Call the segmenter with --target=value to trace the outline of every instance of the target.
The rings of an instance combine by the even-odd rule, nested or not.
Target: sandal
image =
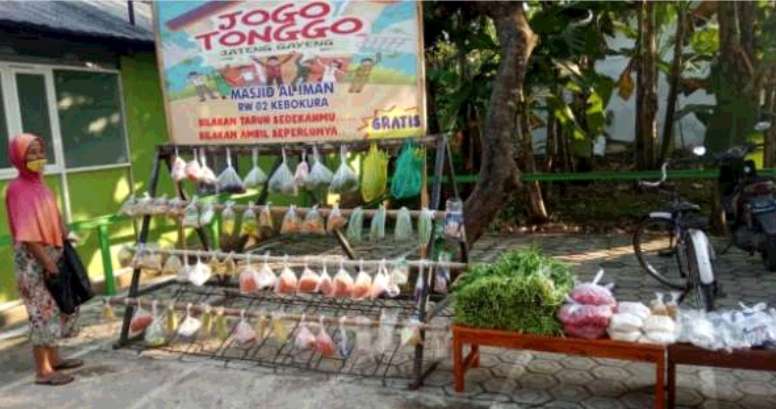
[[[75,369],[80,367],[84,365],[84,361],[79,359],[62,359],[59,364],[54,366],[53,369],[56,371]]]
[[[67,384],[73,382],[75,378],[71,375],[55,372],[47,378],[43,379],[36,379],[34,383],[38,385],[53,386],[59,386]]]

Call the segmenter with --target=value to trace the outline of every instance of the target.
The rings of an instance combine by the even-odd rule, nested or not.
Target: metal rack
[[[127,298],[134,300],[141,298],[173,301],[177,303],[207,304],[245,310],[263,309],[270,313],[272,308],[318,316],[322,314],[330,317],[355,316],[379,317],[381,309],[397,310],[400,321],[412,316],[425,325],[449,321],[451,297],[447,296],[435,305],[430,304],[431,271],[428,267],[420,269],[423,286],[415,299],[405,296],[393,299],[354,300],[338,298],[327,298],[316,295],[280,296],[267,293],[240,295],[227,280],[201,287],[171,281],[144,289],[139,288],[140,268],[135,266]],[[164,349],[175,353],[206,356],[227,361],[238,360],[256,362],[257,366],[288,367],[322,372],[391,378],[411,378],[410,389],[418,389],[429,374],[436,369],[439,361],[426,362],[424,341],[411,349],[397,347],[380,355],[376,360],[352,355],[346,359],[321,358],[310,351],[293,350],[293,346],[273,345],[263,342],[247,349],[232,344],[228,338],[225,342],[173,343]],[[429,209],[438,211],[442,204],[441,198],[443,177],[446,172],[454,195],[458,194],[447,135],[421,137],[413,141],[419,146],[435,148],[435,160],[431,186]],[[148,191],[149,196],[155,197],[162,162],[166,163],[169,171],[177,150],[186,150],[185,146],[163,145],[156,148]],[[113,348],[144,348],[143,344],[129,338],[129,326],[135,307],[130,301],[126,306],[120,337]],[[258,146],[262,154],[299,153],[315,144],[293,143],[266,143]],[[330,142],[316,144],[320,153],[336,151],[340,145],[346,144],[350,151],[366,151],[372,141]],[[220,155],[228,148],[235,154],[251,154],[253,146],[198,146],[190,148],[206,149],[209,155]],[[151,215],[143,215],[137,243],[138,247],[148,241]],[[335,234],[344,254],[351,260],[357,257],[343,233],[338,230]],[[396,152],[407,139],[387,139],[376,141],[381,148]],[[202,227],[196,229],[204,251],[210,251],[210,241]],[[464,242],[458,242],[461,258],[458,268],[468,262],[468,248]],[[421,250],[421,257],[433,254],[436,236],[434,228],[427,248]],[[262,205],[267,201],[267,184],[255,204]],[[282,164],[279,156],[268,175],[273,173]],[[177,186],[177,194],[180,199],[187,200],[184,190]],[[426,340],[426,330],[420,329],[421,340]]]

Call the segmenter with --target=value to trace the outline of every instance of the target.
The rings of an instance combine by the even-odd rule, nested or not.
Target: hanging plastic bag
[[[198,256],[196,264],[191,268],[191,272],[189,274],[189,281],[196,286],[201,287],[209,280],[213,273],[211,266],[202,262]]]
[[[347,163],[347,149],[345,145],[342,145],[340,149],[340,158],[341,162],[339,167],[333,176],[329,188],[329,192],[337,194],[344,194],[353,192],[357,190],[359,186],[358,179],[356,175]]]
[[[326,231],[329,233],[343,229],[347,223],[347,221],[342,214],[338,202],[333,205],[333,207],[328,215],[326,225]]]
[[[411,239],[414,233],[413,231],[412,220],[410,212],[407,207],[401,207],[397,215],[397,219],[394,232],[394,236],[395,240],[399,241],[403,241]]]
[[[186,207],[184,211],[183,224],[184,227],[192,227],[194,228],[199,227],[200,215],[199,208],[197,204],[198,196],[193,196],[190,202]]]
[[[318,282],[318,287],[316,291],[325,296],[333,296],[335,289],[332,277],[328,274],[326,261],[324,260],[322,264],[322,270],[319,277]]]
[[[183,266],[177,271],[175,278],[176,282],[183,283],[189,282],[191,273],[193,272],[193,266],[190,265],[187,256],[183,256],[183,263],[182,261]]]
[[[610,290],[612,289],[613,283],[606,286],[599,285],[598,283],[603,276],[604,270],[600,269],[592,282],[580,284],[574,287],[569,297],[576,302],[581,304],[599,306],[604,305],[612,308],[616,308],[616,301]]]
[[[338,321],[338,328],[333,338],[333,342],[336,347],[337,354],[342,358],[346,358],[350,356],[352,350],[350,344],[348,335],[345,326],[346,316],[341,316]]]
[[[333,295],[336,297],[348,297],[352,296],[355,284],[355,283],[352,277],[344,267],[343,263],[341,260],[339,269],[333,280],[334,286],[334,290]]]
[[[406,320],[400,334],[402,346],[413,346],[422,344],[423,342],[421,335],[421,329],[423,325],[420,321],[413,317]]]
[[[167,343],[167,334],[165,331],[165,327],[166,323],[163,315],[159,315],[156,306],[156,301],[153,302],[152,309],[153,321],[145,331],[144,340],[147,346],[152,347],[160,347]]]
[[[132,217],[136,215],[136,205],[137,201],[134,195],[130,195],[122,204],[119,210],[119,214],[125,215],[129,217]]]
[[[393,285],[400,286],[406,285],[408,283],[409,273],[409,268],[405,260],[401,259],[394,262],[389,278],[389,282]]]
[[[201,174],[201,167],[199,159],[197,150],[195,149],[193,153],[193,159],[187,163],[184,170],[187,178],[192,181],[195,182],[199,181]]]
[[[320,214],[318,210],[318,206],[316,204],[306,215],[302,227],[302,232],[308,234],[321,235],[325,234],[325,230],[324,221]]]
[[[217,181],[217,177],[213,171],[208,165],[205,150],[204,148],[200,150],[200,155],[201,165],[199,182],[203,183],[207,185],[216,185]]]
[[[354,323],[357,325],[356,338],[356,348],[359,354],[368,354],[372,352],[373,344],[373,339],[372,322],[369,318],[361,316],[354,319]]]
[[[314,144],[313,149],[313,164],[307,177],[305,186],[309,190],[314,191],[329,186],[333,177],[333,173],[325,165],[322,161],[316,146]]]
[[[215,216],[215,212],[213,203],[205,203],[200,214],[200,221],[199,219],[200,226],[205,226],[210,224],[213,220]]]
[[[375,351],[377,355],[383,355],[389,352],[395,346],[395,329],[398,322],[398,311],[394,310],[388,311],[382,309],[380,316],[380,325],[378,333],[378,337]]]
[[[274,230],[274,225],[272,216],[271,211],[272,202],[268,202],[263,206],[259,216],[259,229],[262,236],[266,235],[270,235]]]
[[[378,148],[377,144],[373,142],[363,162],[363,176],[361,188],[361,193],[365,202],[371,202],[380,198],[385,194],[387,188],[388,174],[388,168],[389,156],[383,151]]]
[[[268,324],[265,310],[261,310],[258,317],[255,329],[257,340],[263,340],[268,335],[267,326]]]
[[[117,255],[118,263],[123,267],[127,267],[131,265],[135,257],[134,253],[131,246],[124,244],[126,245],[122,245]]]
[[[412,141],[408,141],[402,149],[396,161],[396,166],[391,185],[391,195],[397,199],[404,199],[418,196],[421,192],[423,181],[423,174],[424,158],[421,150],[416,149]]]
[[[369,296],[372,298],[377,298],[384,294],[388,293],[389,283],[389,279],[387,273],[386,261],[382,259],[379,265],[378,270],[372,283]]]
[[[116,319],[115,314],[111,305],[108,299],[109,298],[105,298],[102,305],[100,317],[103,322],[112,322]]]
[[[226,318],[224,315],[224,307],[219,307],[216,313],[215,324],[216,336],[220,342],[226,341],[230,334],[230,332]]]
[[[192,316],[191,309],[192,305],[193,304],[189,303],[186,308],[186,314],[177,331],[179,336],[186,338],[194,338],[202,326],[202,322]]]
[[[183,267],[182,263],[179,257],[170,252],[164,264],[162,271],[166,274],[178,274]]]
[[[306,159],[306,152],[307,151],[303,150],[301,160],[297,166],[295,170],[294,177],[294,181],[298,188],[304,188],[306,184],[307,180],[309,176],[309,166]]]
[[[223,233],[227,235],[234,235],[236,229],[237,221],[236,212],[235,214],[234,207],[235,203],[232,201],[227,201],[224,206],[224,210],[222,211],[221,222],[221,228]]]
[[[174,306],[172,303],[168,305],[166,312],[166,333],[170,334],[174,334],[177,330],[178,326],[178,320],[177,316],[175,312]]]
[[[359,242],[362,240],[363,226],[364,213],[363,209],[359,206],[354,209],[353,210],[348,223],[346,235],[349,240],[353,242]]]
[[[134,337],[142,333],[151,325],[154,320],[154,315],[144,310],[138,302],[137,308],[134,313],[130,325],[130,329],[129,333],[130,337]]]
[[[271,193],[282,194],[292,196],[296,196],[298,192],[297,186],[294,179],[294,175],[291,171],[288,165],[285,150],[286,149],[282,149],[282,162],[281,164],[270,178],[268,185],[269,190]]]
[[[298,285],[298,291],[301,293],[315,293],[318,289],[320,279],[319,275],[310,269],[308,263],[307,258],[305,258],[304,269],[300,277]]]
[[[353,298],[360,299],[368,297],[370,293],[372,286],[372,280],[370,276],[366,273],[363,267],[363,260],[360,261],[359,271],[356,277],[352,296]]]
[[[426,246],[429,244],[433,230],[434,211],[429,210],[429,209],[425,207],[421,209],[420,214],[418,218],[418,233],[421,245]]]
[[[297,348],[302,349],[308,349],[313,347],[315,343],[316,338],[309,329],[306,322],[305,314],[302,315],[299,325],[299,329],[295,338],[294,344]]]
[[[241,310],[240,315],[240,320],[236,326],[234,330],[235,338],[240,344],[244,345],[253,342],[257,341],[257,335],[253,328],[246,322],[244,315],[246,310]]]
[[[245,294],[250,294],[257,293],[260,289],[258,281],[258,273],[254,269],[251,262],[251,257],[249,252],[247,256],[247,261],[245,269],[240,273],[239,282],[239,289],[240,293]]]
[[[282,221],[281,228],[281,234],[293,234],[301,232],[302,223],[296,211],[296,205],[291,205],[289,208]]]
[[[205,304],[203,306],[204,311],[201,319],[200,338],[205,339],[209,338],[212,334],[213,318],[212,308],[209,305]]]
[[[176,182],[180,182],[187,178],[186,171],[186,162],[180,157],[179,152],[177,146],[175,149],[175,157],[172,164],[171,169],[171,178]]]
[[[161,271],[162,269],[161,255],[155,251],[156,248],[149,244],[139,244],[136,255],[135,262],[136,266],[143,269],[157,271]]]
[[[668,310],[664,302],[664,294],[656,291],[656,298],[650,302],[650,310],[652,315],[659,315],[668,316]]]
[[[261,169],[258,164],[258,148],[253,148],[252,153],[253,167],[251,170],[246,176],[244,180],[244,184],[245,188],[258,189],[262,187],[267,180],[267,176]]]
[[[324,317],[321,315],[319,319],[319,331],[315,338],[314,345],[314,350],[319,353],[324,357],[329,357],[334,356],[337,352],[334,343],[332,339],[326,331],[324,323]]]
[[[435,267],[434,282],[434,291],[441,294],[445,294],[448,293],[451,280],[450,269],[447,263],[450,263],[451,257],[449,253],[443,250],[439,255],[438,261],[441,263]]]
[[[241,236],[255,237],[259,237],[259,230],[257,216],[255,212],[252,204],[250,204],[245,211],[242,216],[241,229]]]
[[[226,152],[226,158],[227,166],[224,171],[221,172],[217,179],[217,185],[220,191],[229,193],[238,194],[245,193],[245,188],[244,184],[236,170],[232,164],[231,150],[227,147]]]
[[[288,262],[288,257],[286,255],[282,272],[279,277],[276,288],[276,292],[279,294],[294,294],[297,292],[298,284],[298,280],[293,270],[289,267]]]
[[[234,252],[230,252],[225,259],[223,263],[223,275],[232,276],[237,274],[237,263],[234,258]]]
[[[651,311],[647,306],[640,302],[627,302],[619,302],[615,311],[619,314],[631,314],[637,317],[643,321],[651,315]]]
[[[267,252],[264,257],[264,261],[262,266],[257,273],[257,280],[258,286],[260,290],[267,289],[274,289],[277,285],[277,278],[272,270],[269,265],[268,260],[269,256],[269,252]]]
[[[385,206],[381,204],[375,214],[371,221],[370,228],[370,241],[379,241],[385,239],[386,210]]]
[[[273,336],[278,343],[282,345],[288,340],[288,331],[282,321],[283,316],[283,312],[272,312],[272,332]]]

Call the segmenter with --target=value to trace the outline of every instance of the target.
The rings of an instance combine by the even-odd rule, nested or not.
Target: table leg
[[[473,357],[472,361],[471,362],[471,368],[478,368],[480,365],[480,354],[479,345],[471,345],[471,353]]]
[[[667,409],[673,409],[675,405],[676,389],[676,364],[670,356],[667,363]]]
[[[454,384],[454,388],[456,392],[464,392],[464,381],[465,371],[463,359],[463,345],[454,335],[453,340],[453,344]]]
[[[663,356],[657,360],[656,365],[656,376],[655,399],[655,409],[665,409],[665,384],[666,366],[665,357]]]

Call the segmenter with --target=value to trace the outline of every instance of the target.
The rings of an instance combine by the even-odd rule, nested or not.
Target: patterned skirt
[[[18,291],[25,305],[30,325],[29,334],[32,345],[38,347],[53,347],[58,345],[58,339],[76,337],[79,331],[78,322],[78,311],[69,315],[61,313],[45,284],[43,266],[27,250],[24,244],[16,244],[14,248],[14,256],[17,285]],[[55,262],[61,257],[62,250],[47,244],[44,249]]]

